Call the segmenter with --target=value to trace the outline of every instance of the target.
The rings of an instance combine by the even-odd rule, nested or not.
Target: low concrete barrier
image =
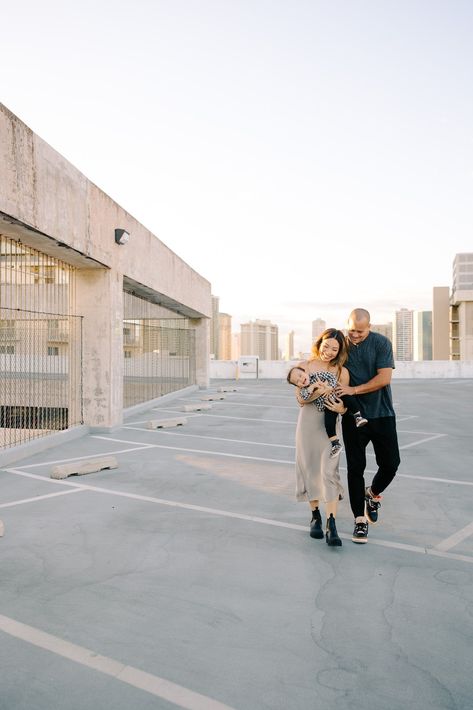
[[[90,473],[97,472],[101,470],[118,468],[118,463],[116,457],[103,457],[82,461],[72,462],[58,465],[53,468],[49,476],[54,479],[64,479],[73,475],[84,475]]]
[[[194,403],[190,404],[183,405],[182,410],[186,412],[198,411],[202,411],[211,409],[213,405],[209,404],[205,404]]]
[[[187,423],[187,419],[183,417],[173,418],[157,420],[151,420],[147,422],[147,429],[167,428],[170,427],[181,426]]]

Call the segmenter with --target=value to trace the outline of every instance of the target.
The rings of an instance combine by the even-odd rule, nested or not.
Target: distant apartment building
[[[473,359],[473,253],[460,253],[455,256],[453,264],[453,278],[450,315],[450,343],[451,359],[469,360]]]
[[[393,335],[393,326],[391,322],[386,324],[371,324],[371,331],[378,333],[386,337],[392,341]]]
[[[414,311],[413,330],[413,359],[417,361],[432,360],[432,311]]]
[[[433,287],[432,327],[432,360],[450,360],[450,292],[448,286]]]
[[[210,325],[210,357],[213,359],[218,359],[219,345],[219,297],[211,295],[211,303],[212,313]]]
[[[406,308],[403,308],[395,312],[395,318],[393,322],[393,347],[395,359],[401,361],[409,361],[413,360],[413,311]]]
[[[278,340],[278,326],[273,324],[267,320],[257,319],[241,325],[241,355],[256,355],[262,360],[277,360],[279,355]]]
[[[317,319],[313,321],[312,322],[312,344],[326,328],[326,321],[320,318]]]
[[[284,360],[290,360],[294,359],[294,332],[292,329],[285,337],[285,345],[283,357]]]
[[[231,322],[231,315],[224,313],[219,313],[219,325],[218,360],[232,360],[232,345]]]

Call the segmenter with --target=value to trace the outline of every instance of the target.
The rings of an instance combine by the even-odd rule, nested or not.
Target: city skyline
[[[327,3],[298,0],[294,3],[240,0],[224,4],[209,0],[196,3],[137,0],[133,3],[85,2],[79,6],[54,0],[39,4],[24,0],[8,7],[9,23],[23,30],[3,37],[3,53],[16,59],[1,65],[2,103],[209,281],[222,309],[240,324],[260,317],[278,323],[282,335],[294,329],[296,346],[310,336],[310,322],[319,317],[341,329],[353,307],[367,307],[374,322],[385,322],[398,309],[430,310],[433,286],[450,285],[454,254],[471,251],[472,229],[473,148],[471,87],[473,83],[473,5],[465,0],[448,3],[415,0],[401,5],[396,0]]]

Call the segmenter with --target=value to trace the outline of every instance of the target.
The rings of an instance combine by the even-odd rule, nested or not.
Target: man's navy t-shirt
[[[349,343],[349,352],[348,359],[345,365],[350,374],[350,386],[356,386],[366,383],[378,374],[378,370],[382,368],[395,368],[391,341],[380,333],[370,332],[366,338],[357,345]],[[372,393],[356,395],[359,399],[363,415],[369,419],[390,416],[395,416],[392,400],[391,387],[388,385]]]

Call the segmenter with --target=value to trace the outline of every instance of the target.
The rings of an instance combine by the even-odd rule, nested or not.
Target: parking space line
[[[443,483],[461,485],[469,486],[473,486],[473,481],[463,481],[459,480],[436,477],[416,475],[397,473],[395,477],[399,477],[424,481],[429,481]],[[375,471],[366,471],[369,473],[375,473]]]
[[[36,496],[24,499],[14,501],[7,503],[0,504],[0,508],[6,508],[37,501],[56,497],[74,493],[83,492],[83,489],[77,488],[71,488],[71,489],[48,494],[44,495]]]
[[[285,425],[287,424],[296,425],[297,421],[296,419],[291,421],[266,419],[262,418],[236,417],[227,415],[215,414],[202,413],[201,416],[205,417],[214,418],[223,418],[233,420],[248,421],[252,421],[264,423],[268,422],[269,423],[283,424]]]
[[[0,614],[0,630],[15,638],[106,675],[174,704],[186,710],[233,710],[229,706],[219,702],[210,697],[200,694],[165,679],[125,664],[112,658],[100,655],[91,650]]]
[[[467,538],[473,535],[473,522],[472,522],[443,541],[434,547],[440,551],[447,551],[449,550]]]
[[[224,406],[230,403],[232,407],[237,406],[247,407],[264,408],[291,409],[289,410],[298,411],[298,406],[296,402],[291,406],[276,404],[259,404],[251,403],[237,402],[232,399],[227,401],[221,401],[217,400],[212,402],[212,403],[220,406]],[[191,400],[194,402],[202,401],[200,400]]]
[[[106,452],[102,452],[83,456],[80,456],[40,463],[26,465],[22,465],[22,468],[28,468],[39,467],[82,460],[86,460],[92,458],[97,458],[97,456],[102,456],[113,455],[135,451],[152,447],[154,445],[144,443],[130,448]],[[120,441],[113,439],[109,439],[113,441]],[[131,443],[124,441],[120,443]],[[138,442],[134,442],[132,443],[138,444]]]
[[[152,444],[149,446],[162,449],[174,450],[209,455],[213,455],[243,459],[248,459],[258,461],[288,464],[294,463],[291,461],[268,458],[256,457],[223,452],[216,452],[209,450],[202,450],[184,447],[177,447],[158,444]],[[95,438],[110,440],[105,437],[97,436],[92,436]]]
[[[266,446],[270,447],[296,449],[294,445],[287,445],[275,443],[253,441],[210,436],[194,434],[183,431],[177,432],[172,432],[161,429],[154,432],[159,435],[164,435],[182,437],[187,437],[229,442],[233,443],[252,444],[259,446]],[[124,428],[139,431],[150,431],[140,428],[128,426],[122,428]]]
[[[399,447],[400,450],[404,450],[421,444],[430,441],[446,436],[445,434],[435,434],[428,437],[419,440]]]
[[[202,506],[137,494],[100,487],[59,480],[55,483],[76,487],[93,492],[99,493],[166,506],[235,519],[282,528],[307,532],[307,525],[288,523],[272,519]],[[473,557],[453,553],[433,548],[428,548],[380,539],[370,539],[370,545],[374,545],[424,555],[431,555],[456,560],[473,564]],[[45,481],[44,477],[29,473],[24,473],[17,469],[5,469],[6,472],[26,476]],[[347,540],[351,540],[351,535],[338,532],[340,537]]]

